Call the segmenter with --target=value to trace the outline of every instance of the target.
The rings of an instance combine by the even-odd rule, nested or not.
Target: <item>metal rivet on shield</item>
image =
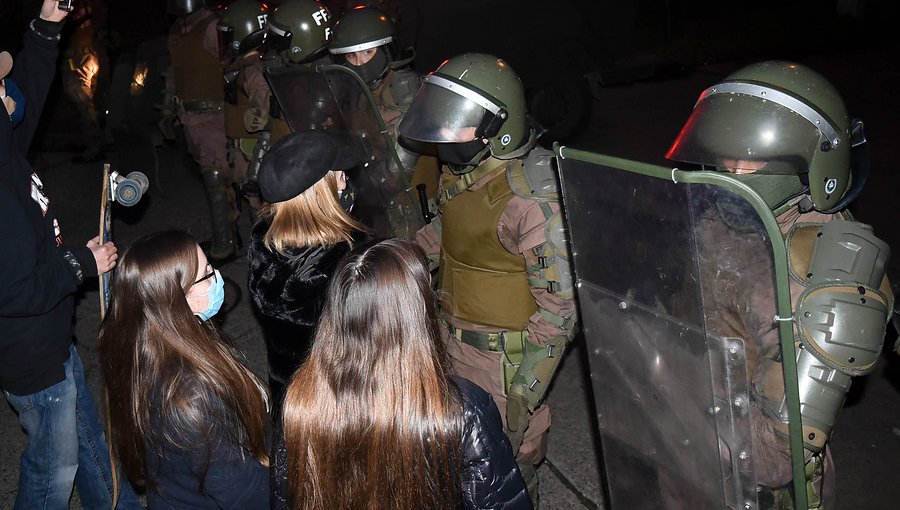
[[[741,460],[747,460],[750,456],[748,452],[746,451],[741,451],[738,456]]]
[[[624,310],[628,308],[628,304],[627,303],[623,301],[624,302],[620,302],[618,306],[620,310]]]

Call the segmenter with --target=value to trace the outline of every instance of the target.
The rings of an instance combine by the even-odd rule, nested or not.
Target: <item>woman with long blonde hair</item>
[[[101,363],[108,393],[112,439],[127,477],[135,484],[146,487],[151,509],[198,508],[248,510],[269,508],[268,456],[270,423],[267,414],[267,397],[262,384],[244,364],[241,356],[209,320],[217,312],[225,296],[222,275],[212,268],[196,241],[184,232],[169,231],[149,235],[135,241],[121,257],[113,280],[111,305],[100,332]]]
[[[306,356],[319,315],[327,283],[339,259],[347,253],[353,244],[364,237],[364,227],[350,216],[353,194],[343,170],[354,167],[357,163],[356,153],[348,138],[325,131],[299,131],[286,136],[273,146],[263,160],[258,177],[262,197],[266,203],[251,231],[248,255],[248,288],[264,333],[268,356],[269,386],[273,399],[273,417],[279,416],[284,389],[291,375]]]
[[[308,359],[292,377],[284,402],[283,433],[278,433],[273,465],[274,507],[297,509],[382,509],[531,508],[531,502],[503,430],[499,413],[489,394],[464,378],[449,375],[449,364],[436,295],[431,286],[425,253],[414,243],[400,240],[386,240],[358,246],[339,264],[329,286],[321,318]]]

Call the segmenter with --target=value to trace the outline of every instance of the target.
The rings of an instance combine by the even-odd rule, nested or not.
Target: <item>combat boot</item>
[[[212,237],[205,249],[208,257],[212,262],[225,263],[234,257],[238,241],[236,223],[236,209],[234,201],[234,195],[229,179],[215,167],[202,167],[201,170],[208,201],[210,206],[210,214]]]

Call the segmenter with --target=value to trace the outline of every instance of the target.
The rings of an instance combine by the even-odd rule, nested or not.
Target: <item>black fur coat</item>
[[[275,412],[279,409],[283,391],[293,373],[307,355],[323,304],[328,283],[339,261],[351,248],[346,242],[323,247],[290,248],[283,254],[271,251],[264,244],[265,235],[271,224],[271,217],[261,216],[251,230],[248,254],[248,288],[257,316],[263,328],[267,348],[270,388],[275,401]]]

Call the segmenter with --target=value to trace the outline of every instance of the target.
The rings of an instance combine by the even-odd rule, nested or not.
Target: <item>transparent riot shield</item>
[[[776,262],[771,239],[782,243],[780,235],[770,236],[772,221],[767,224],[724,175],[714,175],[710,182],[677,182],[684,172],[557,148],[566,221],[573,252],[579,305],[589,354],[609,508],[617,510],[672,508],[701,509],[752,509],[772,507],[772,499],[791,493],[798,457],[789,438],[790,428],[765,406],[772,391],[785,392],[780,337],[787,330],[776,320],[785,295],[777,293]]]
[[[362,164],[347,173],[357,189],[353,215],[373,230],[376,236],[412,239],[416,231],[425,224],[417,195],[410,185],[408,175],[404,172],[395,148],[395,141],[387,131],[370,92],[364,82],[351,70],[343,66],[330,66],[273,68],[267,70],[266,75],[284,117],[292,131],[307,129],[324,129],[350,133],[364,156]]]

